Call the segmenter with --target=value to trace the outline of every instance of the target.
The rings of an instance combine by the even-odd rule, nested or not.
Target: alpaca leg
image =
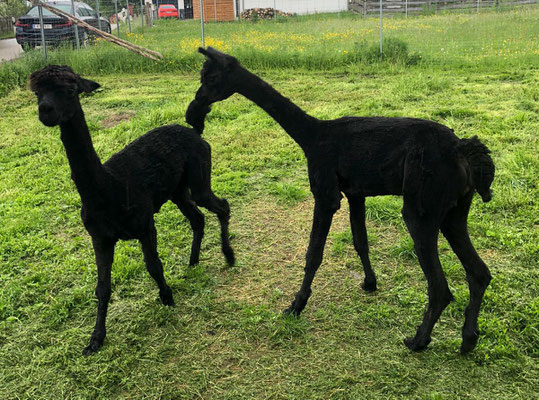
[[[115,241],[108,241],[92,238],[96,261],[98,276],[98,280],[95,294],[98,300],[97,315],[94,331],[91,336],[89,345],[83,351],[83,355],[89,355],[97,351],[103,344],[106,334],[106,329],[105,324],[109,301],[111,294],[111,270],[114,254]]]
[[[437,224],[425,220],[416,212],[415,207],[407,206],[406,201],[403,210],[404,219],[414,242],[415,249],[419,262],[427,280],[428,286],[428,306],[423,318],[423,322],[418,328],[415,337],[405,339],[405,345],[412,350],[419,351],[425,348],[431,341],[430,335],[434,326],[442,312],[453,298],[449,288],[439,260],[437,247],[438,229]]]
[[[339,207],[328,207],[320,201],[316,201],[315,206],[310,241],[306,255],[306,262],[304,278],[300,289],[291,305],[283,312],[286,314],[292,314],[298,316],[305,307],[311,294],[311,285],[317,270],[321,263],[323,256],[323,252],[327,237],[332,221],[333,215]]]
[[[204,234],[205,218],[191,198],[187,187],[182,187],[174,196],[172,200],[189,221],[193,231],[193,236],[190,259],[189,265],[190,267],[198,263],[199,259],[201,243]]]
[[[465,322],[462,331],[463,341],[461,347],[461,353],[466,353],[472,350],[476,345],[479,333],[477,320],[484,293],[490,282],[491,276],[489,269],[477,253],[469,237],[467,226],[467,217],[471,201],[472,195],[462,201],[447,215],[442,224],[441,230],[451,246],[453,250],[465,268],[470,294],[470,300],[465,312]]]
[[[164,305],[170,306],[174,306],[174,302],[171,289],[166,283],[163,273],[163,268],[157,252],[157,239],[155,227],[152,222],[152,225],[147,234],[140,239],[142,249],[147,270],[151,276],[156,282],[158,286],[160,298]]]
[[[208,162],[206,163],[201,159],[193,160],[188,170],[188,184],[191,191],[191,196],[195,203],[209,210],[217,215],[220,223],[221,231],[221,248],[228,264],[232,266],[235,262],[235,258],[233,250],[230,245],[229,238],[229,230],[230,208],[226,199],[221,199],[215,196],[211,189],[211,156],[208,149]]]
[[[365,198],[360,196],[351,196],[353,197],[348,197],[350,209],[350,218],[354,247],[360,258],[364,269],[365,277],[362,287],[367,292],[375,291],[377,288],[377,283],[375,274],[371,266],[369,258],[369,248],[365,220]]]
[[[210,191],[203,194],[198,194],[192,193],[196,203],[214,213],[217,215],[220,223],[221,233],[221,249],[229,265],[233,266],[235,262],[235,255],[229,241],[229,230],[230,208],[226,199],[221,199],[217,197]]]

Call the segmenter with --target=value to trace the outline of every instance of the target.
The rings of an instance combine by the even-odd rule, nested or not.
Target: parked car
[[[76,40],[75,35],[75,25],[70,21],[63,17],[59,17],[43,7],[43,21],[45,40],[46,44],[54,46],[67,42],[75,44]],[[16,29],[16,37],[17,43],[21,45],[25,51],[33,48],[37,45],[41,45],[41,35],[38,6],[33,6],[25,15],[20,17],[15,23]],[[111,33],[111,26],[107,19],[102,17],[98,17],[96,13],[88,4],[81,2],[75,2],[75,16],[90,25],[97,28],[100,20],[101,24],[101,29],[107,33]],[[72,15],[73,15],[71,1],[51,1],[46,3]],[[84,28],[78,26],[79,42],[83,45],[87,43],[89,39],[93,37],[93,33]]]
[[[158,18],[179,18],[178,9],[172,4],[163,4],[159,6],[158,11]]]

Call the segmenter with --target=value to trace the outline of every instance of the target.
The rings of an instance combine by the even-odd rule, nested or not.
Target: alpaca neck
[[[102,185],[105,172],[100,160],[94,149],[87,125],[85,120],[83,111],[80,107],[73,118],[67,122],[60,124],[61,138],[65,148],[68,160],[72,173],[71,175],[79,193],[83,204],[87,202],[99,193]]]
[[[252,101],[267,112],[300,146],[304,150],[314,141],[313,132],[315,132],[315,126],[318,122],[317,118],[312,117],[307,114],[299,107],[282,95],[270,85],[257,76],[246,70],[240,67],[239,86],[237,92],[241,94]]]

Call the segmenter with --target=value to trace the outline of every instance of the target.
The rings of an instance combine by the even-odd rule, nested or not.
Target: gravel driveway
[[[10,60],[19,57],[23,52],[21,46],[17,43],[15,38],[10,39],[6,39],[0,40],[0,61]]]

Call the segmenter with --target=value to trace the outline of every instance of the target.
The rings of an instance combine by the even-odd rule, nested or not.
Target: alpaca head
[[[235,67],[239,65],[236,58],[220,52],[209,46],[207,49],[199,48],[199,52],[206,56],[206,60],[201,71],[201,85],[196,94],[195,99],[190,104],[186,113],[186,121],[201,133],[203,129],[205,116],[210,112],[210,105],[215,102],[224,100],[232,95],[235,91],[235,77],[232,73]]]
[[[209,104],[227,99],[234,93],[236,88],[234,76],[232,73],[235,67],[239,65],[237,59],[229,55],[220,52],[209,46],[207,49],[199,48],[198,51],[206,56],[206,60],[201,71],[201,86],[197,92],[196,98],[200,101],[204,100]]]
[[[75,114],[80,105],[78,97],[80,93],[85,92],[89,93],[101,86],[98,83],[82,78],[67,66],[49,65],[42,69],[31,74],[29,79],[30,81],[30,89],[36,94],[38,101],[39,120],[46,126],[54,126],[70,120]]]

